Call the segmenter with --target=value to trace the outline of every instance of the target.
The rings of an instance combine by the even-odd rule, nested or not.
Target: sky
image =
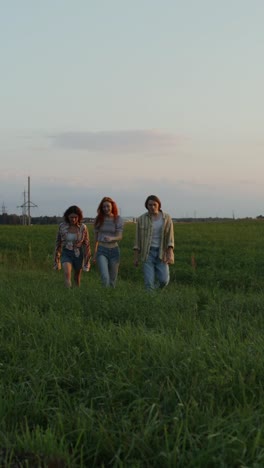
[[[31,216],[61,216],[70,205],[77,204],[85,215],[93,217],[102,198],[108,195],[115,200],[122,216],[137,216],[145,211],[144,203],[147,196],[153,193],[161,199],[163,210],[175,217],[253,217],[264,214],[264,101],[263,85],[264,81],[264,0],[46,0],[42,2],[34,0],[1,0],[0,29],[0,52],[1,74],[0,99],[0,204],[3,212],[21,214],[30,176],[30,201],[37,206],[31,209]]]

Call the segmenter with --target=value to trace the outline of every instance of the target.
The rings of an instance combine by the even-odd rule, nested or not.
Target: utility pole
[[[30,202],[31,204],[30,199],[30,177],[28,177],[28,225],[31,225],[31,221],[30,206]]]
[[[7,214],[7,212],[6,208],[4,204],[4,203],[3,201],[2,208],[2,215]]]
[[[31,214],[30,209],[34,207],[37,207],[37,205],[33,203],[30,199],[30,177],[28,177],[28,191],[27,193],[28,197],[26,201],[26,193],[24,189],[24,203],[20,206],[18,207],[22,208],[22,219],[23,225],[27,225],[25,224],[31,225]],[[27,224],[26,222],[26,218],[27,217]],[[26,212],[27,212],[27,216],[26,216]]]
[[[22,225],[26,225],[27,223],[27,207],[26,196],[26,192],[24,189],[23,194],[23,199],[24,201],[22,205],[17,206],[17,208],[22,208]]]

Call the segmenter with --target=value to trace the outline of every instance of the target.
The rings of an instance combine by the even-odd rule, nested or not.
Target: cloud
[[[255,186],[260,184],[255,181],[257,180],[251,179],[240,179],[242,180],[238,180],[237,183],[243,186]]]
[[[121,152],[132,153],[145,151],[146,152],[173,151],[184,139],[182,136],[156,130],[126,130],[122,131],[75,132],[64,132],[49,136],[54,147],[72,150],[83,150],[97,152]]]

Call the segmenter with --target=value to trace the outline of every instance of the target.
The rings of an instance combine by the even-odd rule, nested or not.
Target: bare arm
[[[113,236],[105,236],[104,239],[105,242],[111,242],[120,241],[122,238],[122,232],[118,233],[117,233]]]
[[[96,260],[96,256],[98,247],[98,233],[96,232],[94,232],[94,242],[95,240],[94,249],[93,261],[95,264]]]
[[[61,236],[60,229],[58,229],[55,245],[54,260],[53,269],[57,270],[61,269],[61,264],[60,260],[62,247],[62,241]]]

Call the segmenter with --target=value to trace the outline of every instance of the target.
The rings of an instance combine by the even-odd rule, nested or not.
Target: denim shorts
[[[83,253],[81,248],[79,257],[76,257],[74,252],[73,250],[65,249],[65,247],[62,251],[61,259],[61,263],[70,263],[74,269],[75,270],[80,270],[82,269],[83,259]]]

